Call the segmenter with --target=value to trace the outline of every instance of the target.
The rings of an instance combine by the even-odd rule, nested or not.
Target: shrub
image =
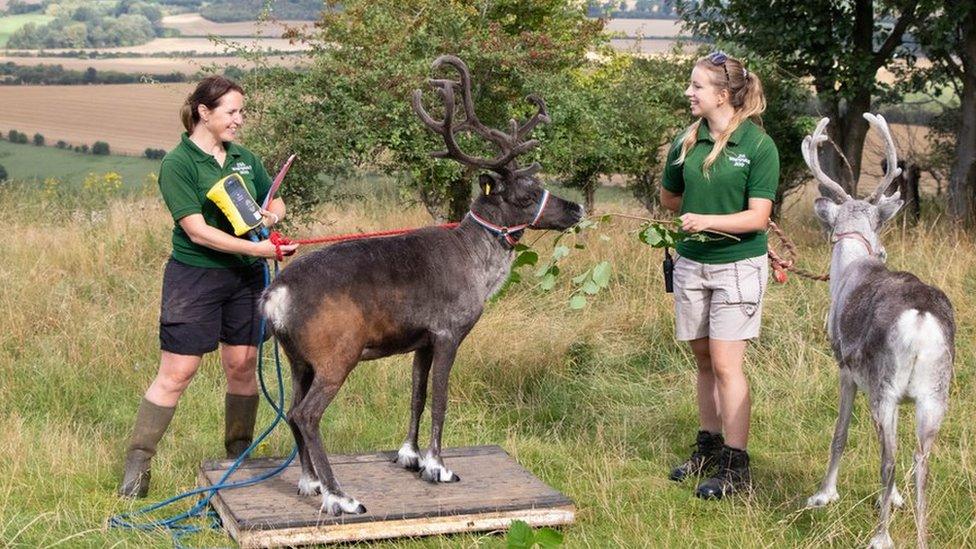
[[[65,149],[70,148],[68,144],[63,140],[58,140],[55,146],[59,149]]]
[[[109,144],[103,141],[96,141],[93,145],[91,150],[93,155],[108,155],[110,151]]]
[[[8,138],[11,143],[25,144],[28,142],[28,138],[26,134],[13,129],[8,131]]]
[[[144,152],[144,156],[148,159],[152,159],[153,160],[157,159],[161,159],[165,156],[166,152],[165,150],[161,149],[146,148]]]
[[[77,152],[81,153],[86,154],[89,152],[89,146],[86,144],[82,144],[84,145],[76,146],[74,150]]]
[[[33,137],[33,144],[36,146],[44,146],[45,144],[45,139],[43,135],[39,133],[35,133]]]
[[[7,172],[4,166],[0,164],[0,182],[7,180],[8,176]]]

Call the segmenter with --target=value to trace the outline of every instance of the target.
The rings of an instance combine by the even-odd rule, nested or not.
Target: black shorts
[[[201,355],[217,349],[219,341],[231,345],[258,345],[261,337],[261,314],[258,309],[260,296],[264,286],[264,261],[258,261],[249,266],[237,268],[204,268],[187,265],[171,258],[165,268],[162,289],[159,336],[161,350],[184,355]]]

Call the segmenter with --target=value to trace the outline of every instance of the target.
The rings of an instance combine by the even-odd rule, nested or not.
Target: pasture
[[[569,275],[547,294],[534,286],[532,274],[491,305],[460,350],[451,381],[444,445],[500,444],[527,469],[577,501],[578,523],[564,530],[568,547],[847,547],[864,546],[877,519],[872,502],[878,492],[878,445],[862,395],[858,398],[840,479],[841,500],[824,510],[803,510],[803,504],[821,480],[836,413],[837,373],[823,330],[828,295],[825,284],[796,279],[769,288],[762,336],[747,352],[747,372],[752,383],[754,493],[722,502],[701,502],[692,497],[692,487],[667,481],[669,467],[686,456],[696,428],[693,361],[687,346],[674,343],[671,297],[663,293],[659,253],[637,242],[634,222],[618,220],[585,238],[586,246],[563,263],[566,275],[608,258],[614,269],[612,287],[581,312],[568,311]],[[162,267],[168,254],[171,220],[157,197],[114,198],[95,215],[74,215],[83,208],[70,197],[49,201],[32,184],[0,187],[0,214],[8,223],[7,255],[0,271],[0,319],[0,538],[10,547],[170,547],[169,536],[103,529],[106,516],[143,506],[115,498],[124,445],[139,398],[153,376],[158,359],[156,327]],[[973,492],[976,487],[976,394],[973,345],[976,322],[976,262],[973,237],[940,222],[934,205],[917,228],[895,221],[884,237],[891,267],[910,270],[943,288],[954,302],[959,326],[956,371],[950,409],[934,454],[929,492],[932,546],[965,547],[976,545]],[[352,375],[323,420],[324,443],[332,453],[398,448],[405,432],[409,407],[410,357],[398,357],[362,364]],[[199,462],[221,454],[223,379],[211,355],[184,396],[154,464],[151,502],[192,487]],[[429,224],[421,207],[397,202],[394,193],[322,207],[313,226],[286,231],[296,237]],[[818,272],[827,267],[829,250],[804,200],[786,208],[785,230],[798,241],[802,266]],[[896,474],[907,504],[894,515],[892,534],[898,547],[914,544],[909,468],[914,441],[910,407],[903,408]],[[465,535],[386,542],[379,547],[502,547],[500,536]],[[290,431],[280,427],[257,452],[261,456],[281,456],[292,448]],[[603,194],[598,209],[647,215],[619,192]],[[196,546],[228,545],[229,539],[210,533],[186,540]],[[530,232],[525,239],[546,257],[551,236]],[[270,423],[271,410],[263,403],[258,425]]]
[[[29,14],[12,15],[0,17],[0,48],[5,47],[10,36],[16,31],[28,23],[34,23],[40,25],[49,22],[53,17],[41,14],[31,13]],[[0,9],[4,9],[1,5]]]
[[[179,110],[186,95],[192,90],[192,84],[146,84],[142,85],[57,86],[12,86],[0,87],[0,102],[4,107],[0,112],[0,128],[5,134],[8,129],[16,129],[31,136],[36,132],[45,136],[48,145],[62,139],[71,144],[91,144],[98,140],[107,141],[114,152],[141,156],[146,148],[160,148],[168,150],[176,143],[183,128],[179,120]]]
[[[3,140],[0,144],[0,165],[4,166],[11,180],[43,180],[47,178],[57,178],[70,185],[79,185],[89,173],[102,174],[114,171],[120,175],[126,188],[138,188],[146,182],[148,176],[159,171],[159,160],[150,160],[143,157],[114,155],[110,156],[97,156],[49,147],[38,147],[28,144],[14,144]]]

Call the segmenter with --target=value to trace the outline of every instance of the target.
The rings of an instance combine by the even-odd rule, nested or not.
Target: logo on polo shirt
[[[739,168],[751,165],[750,159],[744,154],[740,153],[732,156],[732,154],[728,155],[729,160],[735,167]]]
[[[242,161],[239,161],[231,167],[231,170],[240,174],[245,175],[251,174],[252,166]]]

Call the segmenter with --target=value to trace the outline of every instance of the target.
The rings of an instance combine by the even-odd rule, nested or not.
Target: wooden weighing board
[[[333,517],[320,512],[321,496],[299,496],[296,491],[300,468],[297,459],[279,475],[252,486],[218,492],[211,501],[229,533],[243,548],[288,546],[506,529],[513,520],[522,520],[534,527],[570,524],[575,520],[575,506],[570,499],[545,484],[523,468],[498,445],[445,449],[442,453],[446,466],[461,477],[460,483],[432,484],[419,478],[419,474],[399,467],[392,463],[397,452],[329,456],[334,473],[346,494],[359,500],[368,509],[366,514]],[[265,458],[246,461],[228,480],[234,481],[253,477],[280,464],[282,460]],[[203,462],[199,477],[200,487],[217,483],[233,460]]]

